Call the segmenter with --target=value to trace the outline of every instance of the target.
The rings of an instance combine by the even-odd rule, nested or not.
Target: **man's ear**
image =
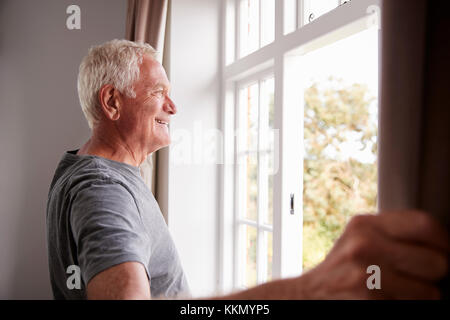
[[[103,112],[107,119],[114,121],[119,120],[120,116],[122,104],[121,96],[120,92],[112,85],[108,84],[100,88],[99,93],[99,101]]]

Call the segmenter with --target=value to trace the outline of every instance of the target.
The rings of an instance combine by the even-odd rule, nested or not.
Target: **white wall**
[[[0,0],[0,299],[46,299],[51,297],[45,237],[45,210],[48,188],[58,161],[65,150],[76,148],[88,137],[89,131],[79,105],[76,84],[79,63],[91,45],[115,38],[123,38],[125,34],[126,0]],[[81,31],[66,30],[66,9],[71,3],[81,6]]]
[[[172,4],[171,18],[170,61],[170,78],[172,85],[172,97],[178,108],[178,114],[172,119],[171,130],[174,139],[181,136],[173,133],[185,132],[184,137],[192,136],[191,161],[180,165],[179,153],[174,152],[182,140],[174,140],[169,153],[169,178],[168,223],[177,247],[193,293],[196,297],[214,293],[218,283],[218,234],[219,190],[219,165],[207,161],[201,152],[207,152],[206,148],[215,142],[198,133],[219,128],[220,105],[219,101],[219,52],[220,0],[174,0]],[[184,160],[189,159],[188,155]]]

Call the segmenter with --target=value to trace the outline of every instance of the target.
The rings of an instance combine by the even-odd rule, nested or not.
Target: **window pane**
[[[274,120],[274,78],[270,78],[265,80],[261,81],[261,93],[260,116],[260,124],[261,128],[260,132],[261,136],[260,143],[260,151],[266,151],[273,150],[274,136],[273,138]]]
[[[261,20],[262,18],[261,25],[261,47],[266,45],[274,41],[275,21],[275,0],[261,0]]]
[[[246,195],[245,218],[255,221],[257,220],[258,208],[258,163],[257,154],[251,154],[246,157],[246,176],[247,174],[246,189],[245,191]]]
[[[258,109],[258,84],[254,84],[244,88],[240,90],[240,121],[240,128],[239,133],[241,138],[240,152],[245,151],[251,151],[256,152],[258,149],[258,118],[259,114]]]
[[[263,223],[271,225],[273,224],[273,178],[274,170],[273,166],[274,146],[274,132],[273,127],[274,105],[274,79],[272,78],[261,81],[261,94],[260,117],[261,130],[260,133],[260,149],[261,153],[260,158],[260,170],[261,188],[260,192],[261,202],[261,211]]]
[[[272,275],[273,253],[273,249],[272,240],[273,242],[272,232],[268,231],[260,231],[261,236],[260,241],[261,241],[258,245],[258,256],[259,254],[258,261],[258,284],[263,283],[272,280]]]
[[[303,238],[303,268],[307,270],[322,261],[342,232],[348,220],[353,216],[359,213],[376,211],[377,193],[377,149],[378,49],[378,29],[372,28],[299,57],[300,61],[298,68],[303,72],[304,96],[304,148],[303,215],[304,219]]]
[[[284,0],[284,34],[287,34],[296,30],[297,28],[297,0]]]
[[[259,47],[259,0],[241,0],[240,5],[240,57],[247,55],[252,52],[256,51]]]
[[[339,6],[339,1],[337,0],[305,0],[304,3],[304,24],[306,24],[316,19],[322,15],[334,9]]]
[[[267,250],[266,267],[265,274],[266,278],[265,281],[271,281],[272,279],[273,256],[273,236],[272,232],[264,232],[264,245],[266,246]]]
[[[241,286],[250,287],[255,286],[257,283],[257,228],[242,224],[240,227],[240,239],[239,244],[240,250],[239,277],[239,281]]]
[[[273,192],[274,188],[273,183],[274,185],[274,176],[273,174],[269,174],[268,179],[268,214],[266,223],[270,225],[273,225],[273,198],[274,194]]]

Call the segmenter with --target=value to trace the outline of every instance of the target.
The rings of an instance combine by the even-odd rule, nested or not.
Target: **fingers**
[[[360,215],[352,218],[343,234],[338,240],[323,263],[311,271],[309,278],[315,277],[322,280],[309,281],[313,284],[311,291],[317,293],[319,297],[349,298],[354,299],[379,298],[396,299],[439,299],[439,291],[437,287],[437,281],[444,277],[448,271],[449,244],[447,232],[434,220],[424,213],[417,211],[406,211],[385,213],[380,215]],[[380,266],[379,272],[381,279],[381,289],[371,288],[367,282],[372,275],[377,280],[376,271],[371,275],[367,268],[372,265]]]
[[[390,247],[386,249],[386,257],[393,269],[400,273],[413,277],[428,281],[437,281],[443,278],[448,273],[448,265],[446,256],[439,251],[418,245],[412,245],[405,243],[392,243]]]
[[[438,288],[428,282],[422,281],[409,277],[397,273],[388,268],[382,268],[381,277],[381,289],[377,292],[373,292],[373,295],[378,296],[382,295],[384,298],[393,299],[405,299],[409,300],[414,299],[426,300],[431,299],[440,299],[440,292]]]
[[[434,224],[425,216],[425,222],[419,223],[415,220],[423,218],[423,214],[415,215],[411,219],[405,220],[406,213],[394,214],[388,219],[384,219],[381,224],[381,216],[371,215],[364,215],[353,218],[349,223],[346,231],[339,241],[334,249],[336,254],[334,261],[330,259],[334,266],[350,261],[356,264],[362,271],[370,265],[376,265],[381,268],[382,290],[372,290],[368,293],[370,298],[429,299],[439,298],[439,291],[436,285],[437,281],[443,278],[448,273],[448,252],[441,249],[445,246],[442,242],[447,234],[443,233],[430,235],[430,230],[434,230]],[[396,223],[393,227],[390,223],[387,232],[384,227],[388,221],[392,223],[394,219]],[[424,239],[425,235],[433,238],[433,240]],[[428,228],[427,232],[418,227]],[[416,233],[421,236],[415,237]]]
[[[424,212],[415,210],[406,210],[408,211],[387,212],[381,213],[376,221],[380,231],[384,233],[388,236],[396,239],[420,243],[428,246],[432,246],[444,251],[449,252],[450,248],[449,235],[439,222],[435,220],[432,216]]]
[[[397,240],[386,237],[382,234],[377,234],[377,230],[366,231],[367,237],[371,237],[373,240],[371,248],[367,248],[365,254],[361,253],[359,255],[365,262],[379,265],[383,265],[397,273],[410,277],[425,281],[436,282],[443,278],[448,273],[448,261],[447,256],[443,251],[439,250],[419,244],[410,243],[402,240]]]
[[[432,246],[424,244],[427,241],[423,239],[416,240],[413,235],[414,230],[411,226],[415,225],[417,229],[429,223],[430,227],[422,227],[430,229],[434,228],[433,221],[418,223],[414,220],[420,220],[426,217],[425,221],[429,220],[427,216],[421,214],[412,219],[405,220],[406,213],[401,214],[392,214],[391,220],[400,220],[395,222],[395,227],[386,223],[387,218],[380,222],[382,216],[362,216],[349,223],[349,228],[353,235],[347,246],[350,258],[380,265],[386,263],[398,272],[407,275],[430,281],[437,281],[445,276],[448,271],[448,252],[438,249],[438,242],[441,249],[444,244],[440,242],[446,236],[439,227],[435,235],[427,235],[435,240],[428,240],[435,245]],[[427,233],[417,230],[416,234],[420,233],[422,237]],[[391,227],[383,227],[387,225]]]
[[[344,237],[349,253],[354,258],[377,254],[382,259],[390,260],[394,266],[399,267],[398,271],[403,272],[429,280],[435,280],[444,276],[448,270],[448,263],[449,245],[447,232],[432,218],[426,214],[418,211],[384,213],[380,215],[362,215],[354,217],[349,223]],[[361,251],[359,247],[364,247]]]

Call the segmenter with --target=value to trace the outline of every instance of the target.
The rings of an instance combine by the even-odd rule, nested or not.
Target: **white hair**
[[[122,40],[114,39],[103,44],[91,47],[88,53],[83,59],[79,67],[78,82],[78,93],[81,107],[91,129],[100,119],[101,113],[101,109],[98,96],[99,91],[105,84],[111,84],[120,92],[131,98],[135,98],[136,94],[133,88],[135,82],[139,79],[140,69],[144,54],[148,55],[157,60],[158,53],[153,47],[145,43],[139,43],[126,40]]]

